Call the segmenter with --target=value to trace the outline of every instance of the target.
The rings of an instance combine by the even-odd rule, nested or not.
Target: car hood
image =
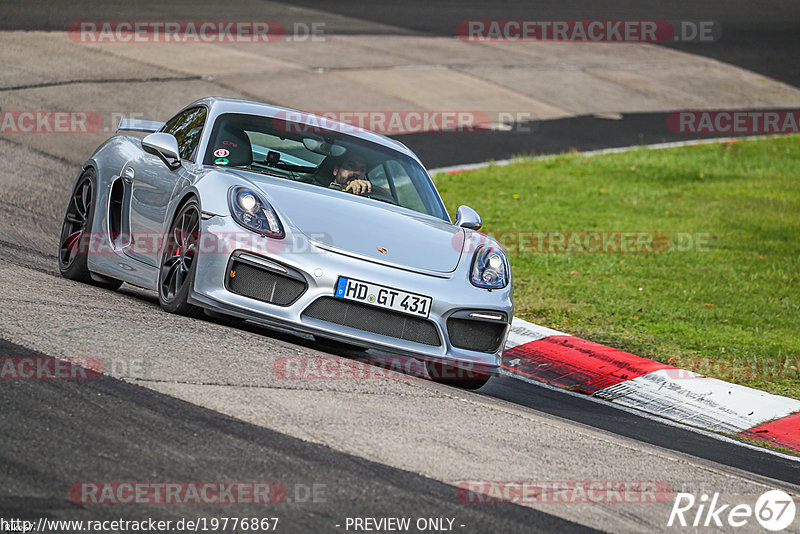
[[[362,198],[317,186],[248,176],[264,192],[280,216],[311,240],[331,250],[360,257],[372,261],[406,269],[448,273],[455,271],[460,259],[464,240],[464,230],[445,221],[367,198]]]

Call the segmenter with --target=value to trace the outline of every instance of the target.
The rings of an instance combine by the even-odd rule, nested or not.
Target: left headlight
[[[474,255],[470,277],[470,282],[477,287],[488,289],[499,289],[505,287],[508,283],[508,262],[502,250],[496,247],[485,245],[481,245],[476,250]]]
[[[228,198],[230,211],[234,218],[238,223],[251,231],[277,239],[282,239],[285,235],[282,225],[270,203],[259,194],[246,186],[235,186],[230,189]]]

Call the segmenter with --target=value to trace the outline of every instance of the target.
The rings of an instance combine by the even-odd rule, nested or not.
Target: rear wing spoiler
[[[134,131],[152,133],[156,132],[162,128],[166,124],[162,122],[136,119],[130,119],[122,118],[116,131]]]

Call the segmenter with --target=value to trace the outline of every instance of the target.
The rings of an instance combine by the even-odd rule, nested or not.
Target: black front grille
[[[235,259],[232,263],[227,276],[227,285],[229,290],[235,293],[280,306],[288,306],[299,298],[306,290],[307,284],[303,281],[246,263]]]
[[[459,348],[476,351],[492,353],[497,351],[503,338],[507,325],[506,323],[500,323],[451,317],[447,321],[448,334],[452,345]]]
[[[425,319],[372,306],[330,297],[322,297],[315,301],[304,310],[303,315],[309,317],[374,333],[433,346],[441,346],[441,341],[437,329],[433,323]]]

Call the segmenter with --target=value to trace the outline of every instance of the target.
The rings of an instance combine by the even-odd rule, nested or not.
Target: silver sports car
[[[184,315],[220,314],[311,334],[321,343],[354,349],[376,349],[425,360],[429,377],[476,389],[498,372],[501,352],[512,315],[511,276],[507,255],[498,242],[477,231],[483,222],[472,208],[460,206],[453,224],[432,181],[416,156],[404,145],[389,138],[320,116],[260,103],[208,97],[190,105],[165,123],[122,119],[119,130],[149,132],[144,138],[118,134],[102,144],[82,166],[69,200],[60,239],[59,268],[64,277],[115,289],[124,282],[157,291],[163,310]]]

